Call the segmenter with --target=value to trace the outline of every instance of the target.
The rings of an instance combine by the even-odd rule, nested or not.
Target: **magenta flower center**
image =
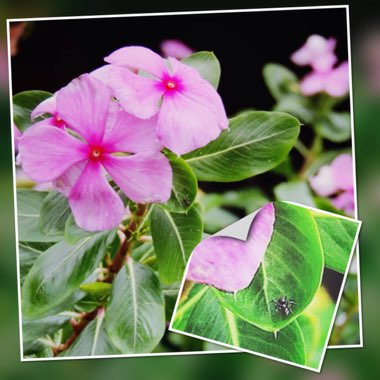
[[[53,125],[57,127],[62,128],[65,126],[64,122],[60,117],[58,114],[55,114],[53,118]]]
[[[93,147],[90,149],[89,156],[90,159],[96,159],[94,160],[100,159],[103,153],[103,149],[101,147],[95,146],[97,147]]]
[[[177,84],[174,80],[170,79],[165,82],[165,86],[166,90],[175,90],[177,88]]]

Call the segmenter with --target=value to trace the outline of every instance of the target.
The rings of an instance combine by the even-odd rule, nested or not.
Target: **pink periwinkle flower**
[[[247,241],[242,241],[232,237],[216,236],[212,236],[199,243],[192,253],[186,278],[191,281],[205,284],[213,286],[221,290],[234,293],[249,286],[263,259],[266,250],[270,242],[273,232],[275,217],[275,209],[273,203],[269,203],[260,210],[253,220],[250,229]]]
[[[353,171],[353,164],[351,154],[341,154],[333,160],[331,164],[322,166],[317,175],[309,179],[310,185],[317,194],[323,197],[330,197],[331,202],[337,209],[342,210],[348,215],[354,216],[355,208],[354,192]]]
[[[31,179],[37,182],[53,181],[54,187],[67,195],[76,222],[80,227],[90,231],[106,230],[116,227],[122,220],[125,210],[122,200],[107,181],[105,171],[131,200],[141,203],[164,202],[170,198],[172,182],[172,171],[168,160],[160,151],[162,146],[155,134],[155,123],[152,119],[142,120],[126,113],[112,97],[109,89],[101,82],[89,75],[83,75],[58,92],[56,100],[56,110],[65,122],[66,128],[57,128],[48,122],[36,124],[27,129],[19,141],[19,149],[23,169]]]
[[[181,41],[176,39],[169,39],[161,42],[160,47],[161,50],[164,57],[172,57],[181,60],[188,57],[189,56],[194,53],[194,50]]]
[[[306,75],[301,82],[300,87],[301,91],[304,95],[309,96],[314,95],[321,92],[325,92],[334,97],[338,97],[343,96],[347,94],[349,90],[349,70],[348,63],[349,62],[345,61],[337,67],[330,70],[326,72],[320,72],[314,71]]]
[[[32,121],[46,114],[51,116],[41,121],[44,124],[48,123],[50,125],[55,126],[60,128],[64,128],[65,124],[61,117],[58,113],[57,108],[57,93],[43,101],[32,111],[31,115]]]
[[[18,128],[14,122],[13,124],[13,129],[14,143],[16,153],[18,150],[18,146],[19,140],[22,135],[22,133]]]
[[[334,52],[336,44],[336,40],[333,38],[329,38],[327,39],[322,36],[316,34],[308,37],[306,43],[298,50],[291,55],[291,60],[296,64],[300,66],[304,66],[308,65],[312,67],[315,71],[321,72],[325,72],[330,70],[338,60]]]
[[[137,46],[132,46],[119,49],[105,59],[109,64],[92,73],[96,77],[106,83],[125,110],[135,116],[144,119],[155,117],[157,128],[157,136],[163,145],[179,155],[184,154],[201,147],[218,137],[222,130],[228,128],[228,123],[224,107],[221,98],[214,88],[193,68],[173,58],[164,59],[149,49]]]

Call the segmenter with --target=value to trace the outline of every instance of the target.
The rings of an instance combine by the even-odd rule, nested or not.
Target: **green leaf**
[[[351,138],[351,120],[349,112],[344,112],[340,113],[336,112],[331,112],[326,116],[321,118],[316,122],[315,127],[318,134],[325,138],[329,140],[337,143],[346,141]]]
[[[196,198],[197,192],[197,180],[194,174],[188,164],[180,157],[170,157],[170,162],[173,172],[173,183],[171,196],[168,202],[163,205],[171,211],[176,212],[186,212],[193,204]]]
[[[19,256],[20,278],[21,286],[25,278],[28,273],[34,264],[34,263],[41,253],[47,249],[49,245],[42,243],[33,243],[19,242]]]
[[[49,236],[43,233],[43,232],[40,228],[39,219],[40,221],[40,211],[44,200],[47,195],[47,192],[43,192],[26,189],[17,189],[17,206],[18,228],[18,240],[24,242],[55,242],[61,238],[54,236]]]
[[[238,316],[262,329],[271,332],[281,329],[296,319],[309,304],[320,286],[324,263],[322,249],[316,224],[308,209],[287,203],[282,203],[275,202],[275,221],[273,233],[262,263],[249,286],[235,294],[216,290],[225,306]],[[288,316],[284,316],[276,310],[274,302],[284,295],[296,303]]]
[[[332,322],[335,309],[335,305],[324,288],[322,286],[318,291],[312,302],[297,320],[303,332],[303,339],[305,343],[306,359],[306,365],[311,367],[318,368],[322,356],[324,352],[326,343],[328,336],[330,327]]]
[[[209,233],[214,233],[222,229],[235,222],[239,219],[236,215],[222,208],[214,208],[210,210],[205,212],[203,217],[204,221],[204,229]]]
[[[160,278],[163,283],[170,283],[182,279],[188,258],[196,245],[201,241],[202,237],[203,227],[202,218],[196,204],[186,214],[180,213],[172,213],[158,206],[154,206],[151,216],[151,230],[155,252],[157,256],[159,269]]]
[[[17,127],[23,132],[32,124],[31,118],[31,114],[34,109],[43,101],[52,96],[53,94],[43,91],[25,91],[15,95],[13,98],[13,111],[14,121]]]
[[[64,234],[65,228],[65,224],[68,218],[71,213],[70,207],[67,198],[63,194],[55,191],[51,191],[43,200],[40,212],[40,218],[39,222],[41,231],[48,236],[55,237],[59,240]]]
[[[96,233],[82,229],[76,225],[73,215],[71,214],[67,219],[65,225],[65,230],[64,234],[66,241],[70,244],[74,244],[78,242],[80,240],[87,237],[93,236]]]
[[[98,315],[98,317],[89,323],[74,342],[72,346],[66,351],[61,354],[60,356],[68,357],[79,356],[110,355],[115,355],[120,354],[120,351],[114,346],[109,337],[104,327],[104,317]]]
[[[130,257],[126,265],[124,266],[117,275],[113,283],[112,295],[106,310],[105,319],[105,327],[111,340],[118,349],[123,353],[147,353],[152,351],[160,341],[165,331],[165,311],[164,298],[161,289],[160,283],[154,272],[147,266],[140,263],[135,263]]]
[[[55,316],[50,316],[40,319],[30,321],[28,320],[23,320],[22,324],[23,340],[25,342],[29,342],[41,337],[45,337],[46,335],[50,335],[54,333],[61,328],[72,319],[68,316],[62,315],[53,315]]]
[[[89,294],[97,297],[110,295],[112,290],[112,284],[103,282],[91,282],[93,283],[88,283],[80,285],[79,288]]]
[[[213,52],[201,51],[202,52],[197,52],[186,58],[182,62],[196,69],[205,80],[207,80],[216,90],[218,87],[221,73],[221,69],[220,64],[217,58]]]
[[[314,106],[311,104],[310,99],[296,94],[291,94],[285,96],[278,100],[277,104],[274,106],[273,111],[286,112],[296,117],[303,122],[309,124],[313,122],[315,118],[315,113]]]
[[[314,212],[313,214],[320,234],[325,260],[325,266],[338,272],[345,273],[352,249],[354,241],[360,225],[356,220],[349,220],[320,213]]]
[[[263,74],[265,82],[272,95],[276,100],[280,100],[286,95],[290,93],[294,93],[299,91],[298,80],[297,76],[290,70],[284,66],[279,64],[269,63],[264,66],[263,70]]]
[[[306,206],[314,207],[316,206],[310,189],[306,181],[302,181],[296,180],[298,181],[285,182],[275,186],[274,191],[275,196],[277,201],[289,201],[296,202],[302,204]]]
[[[222,132],[218,138],[204,147],[182,156],[191,167],[199,180],[205,181],[226,182],[239,181],[262,173],[272,169],[284,160],[295,143],[299,132],[299,121],[291,116],[283,113],[273,112],[252,111],[238,116],[230,120],[230,129]]]
[[[106,231],[82,239],[74,245],[70,245],[65,241],[58,242],[40,255],[26,277],[22,290],[22,309],[25,316],[31,319],[39,318],[49,314],[49,311],[63,302],[72,294],[79,285],[85,281],[96,268],[103,257],[109,240],[114,237],[114,232]]]
[[[186,298],[180,303],[176,313],[172,328],[178,331],[182,331],[190,334],[209,339],[262,354],[268,355],[300,364],[304,364],[305,360],[304,344],[302,337],[302,333],[296,321],[292,323],[279,332],[278,331],[277,337],[272,333],[264,331],[248,323],[237,316],[224,306],[216,290],[205,285],[195,284],[191,289]]]

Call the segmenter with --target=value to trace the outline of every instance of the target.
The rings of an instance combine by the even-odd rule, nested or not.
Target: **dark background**
[[[272,379],[329,380],[351,380],[373,378],[380,372],[379,349],[380,345],[378,324],[379,308],[379,273],[380,265],[379,244],[380,204],[379,200],[380,188],[379,153],[380,147],[380,101],[374,96],[370,95],[365,87],[365,82],[371,80],[362,63],[362,42],[372,31],[380,26],[380,4],[367,0],[352,1],[320,0],[185,0],[180,2],[172,0],[110,0],[98,2],[91,0],[1,0],[0,7],[1,26],[0,31],[0,47],[4,47],[6,32],[5,18],[95,15],[139,12],[272,7],[349,4],[354,76],[355,131],[358,175],[359,217],[364,221],[360,237],[362,285],[364,349],[328,350],[321,375],[247,354],[196,355],[172,357],[134,358],[94,360],[78,360],[62,362],[20,363],[15,250],[11,140],[9,113],[9,100],[6,88],[0,89],[0,148],[0,204],[1,208],[0,229],[0,300],[1,304],[0,325],[1,377],[7,380],[52,378],[56,380],[79,379],[124,379],[185,380],[218,378],[223,379],[246,380],[256,378]],[[68,51],[64,51],[54,42],[61,36],[51,36],[52,47],[60,53],[60,59],[68,66],[79,60]],[[281,38],[286,37],[288,28],[280,29],[275,25],[269,24],[259,31],[258,40],[268,34],[273,34]],[[333,27],[335,22],[321,20],[317,23],[319,28]],[[252,88],[252,94],[256,93],[259,100],[265,96],[270,101],[269,95]],[[37,70],[32,59],[22,70]],[[55,67],[51,62],[45,71],[46,76]],[[295,28],[304,28],[306,23],[302,21]],[[236,41],[228,40],[226,44],[233,46]],[[204,38],[212,31],[207,28]],[[272,49],[270,54],[275,54],[277,49]],[[228,23],[224,28],[232,30]],[[239,70],[236,74],[241,76],[243,72]],[[120,31],[123,38],[129,37]],[[226,70],[223,66],[223,77]]]

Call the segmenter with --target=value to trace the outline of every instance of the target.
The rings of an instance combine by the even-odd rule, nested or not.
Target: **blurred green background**
[[[189,379],[208,378],[212,376],[239,379],[260,378],[303,379],[324,378],[329,380],[375,378],[375,374],[380,372],[380,362],[378,358],[379,336],[377,324],[380,257],[377,252],[378,232],[380,217],[380,175],[378,155],[380,144],[380,30],[379,9],[374,9],[374,2],[350,2],[352,49],[353,58],[355,129],[359,207],[359,218],[364,221],[360,239],[363,315],[364,349],[328,350],[321,375],[246,354],[193,355],[169,357],[127,358],[96,360],[81,360],[58,362],[20,363],[19,352],[15,244],[14,230],[13,197],[8,88],[4,56],[6,52],[6,18],[84,15],[166,11],[318,5],[317,1],[248,1],[238,0],[232,1],[188,0],[177,2],[164,0],[156,1],[110,0],[98,3],[88,0],[77,1],[69,0],[1,0],[0,7],[0,131],[1,135],[0,164],[0,195],[1,207],[0,230],[1,247],[0,264],[0,299],[2,312],[0,316],[1,360],[0,374],[2,379],[34,379],[50,376],[57,380],[75,376],[96,379],[105,377],[120,378]],[[324,0],[323,5],[337,3]]]

